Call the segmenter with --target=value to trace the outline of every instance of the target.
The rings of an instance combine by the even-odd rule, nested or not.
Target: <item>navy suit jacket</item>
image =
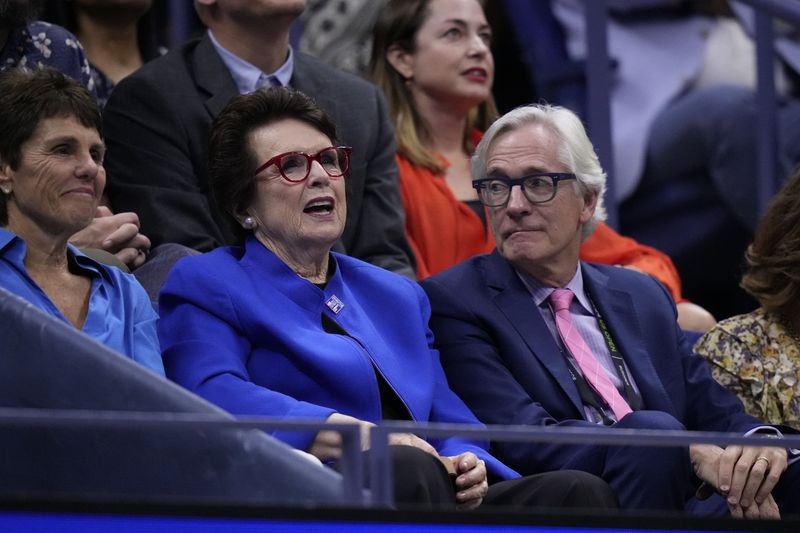
[[[217,209],[209,187],[207,167],[209,137],[212,121],[238,92],[230,73],[208,37],[204,36],[148,63],[116,86],[104,110],[104,132],[108,150],[105,164],[108,175],[107,190],[115,210],[138,212],[143,233],[156,245],[166,242],[178,243],[204,252],[234,241],[227,218]],[[311,56],[296,52],[290,85],[314,98],[336,123],[340,142],[353,147],[351,169],[347,178],[347,218],[345,230],[335,249],[414,279],[413,256],[404,234],[404,221],[395,157],[394,133],[382,93],[373,85],[359,78],[332,68]]]
[[[510,264],[496,250],[492,254],[475,257],[421,282],[431,301],[432,312],[431,325],[450,385],[484,423],[495,424],[555,425],[596,427],[585,419],[582,403],[563,356],[528,291]],[[693,354],[677,324],[674,303],[662,285],[653,278],[628,269],[580,262],[586,287],[603,317],[643,397],[644,409],[668,413],[690,430],[742,432],[759,425],[759,421],[744,413],[741,401],[714,381],[704,359]],[[562,468],[586,450],[587,446],[534,443],[497,443],[494,451],[499,458],[522,473]]]

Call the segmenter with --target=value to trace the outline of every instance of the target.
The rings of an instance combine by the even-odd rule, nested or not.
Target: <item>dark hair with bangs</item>
[[[81,84],[57,70],[47,67],[43,67],[29,70],[20,68],[10,69],[0,74],[0,164],[7,165],[14,171],[18,168],[22,159],[22,147],[33,135],[43,120],[56,117],[73,117],[85,127],[95,129],[102,138],[102,121],[100,109],[91,95]],[[0,195],[0,225],[5,226],[8,222],[6,195]]]
[[[234,97],[217,117],[212,125],[209,149],[209,176],[212,193],[218,208],[229,216],[228,221],[238,243],[243,241],[245,232],[239,221],[256,196],[256,169],[262,162],[258,161],[250,143],[251,132],[281,120],[292,119],[307,123],[329,138],[334,146],[338,143],[336,129],[332,120],[310,97],[299,91],[285,87],[260,89],[255,92]]]

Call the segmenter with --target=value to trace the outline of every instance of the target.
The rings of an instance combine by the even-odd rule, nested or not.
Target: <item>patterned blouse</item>
[[[761,308],[748,314],[735,316],[720,322],[700,339],[694,346],[695,352],[707,359],[711,365],[713,377],[722,385],[739,396],[749,414],[771,424],[784,424],[800,429],[800,344],[774,316]]]
[[[96,83],[92,75],[92,70],[82,47],[75,36],[65,29],[59,26],[40,21],[34,21],[24,28],[20,28],[10,34],[5,46],[0,51],[0,72],[10,68],[18,67],[25,68],[37,68],[43,66],[54,68],[73,78],[87,88],[94,98],[98,98]]]

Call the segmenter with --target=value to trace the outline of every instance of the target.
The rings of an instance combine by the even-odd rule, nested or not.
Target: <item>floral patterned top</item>
[[[707,359],[711,366],[714,379],[740,397],[748,413],[770,424],[784,424],[800,429],[800,344],[777,319],[774,314],[759,309],[751,313],[735,316],[720,322],[700,339],[694,346],[695,352]]]
[[[98,96],[90,65],[82,47],[75,36],[65,29],[59,26],[40,21],[35,21],[26,26],[11,33],[5,45],[0,52],[0,72],[13,67],[32,68],[46,66],[54,68],[73,78],[86,87],[96,100]]]

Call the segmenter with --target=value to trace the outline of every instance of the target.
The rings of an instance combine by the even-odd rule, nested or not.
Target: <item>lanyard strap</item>
[[[612,425],[614,421],[608,414],[608,408],[605,401],[602,399],[597,391],[589,385],[582,373],[578,369],[575,361],[562,348],[562,353],[567,363],[570,376],[578,391],[583,404],[592,407],[597,414],[601,417],[603,425]]]
[[[625,398],[632,410],[641,410],[643,407],[643,401],[641,396],[635,389],[632,383],[632,379],[624,363],[624,359],[612,337],[604,319],[595,304],[588,290],[584,287],[584,291],[591,306],[607,347],[609,351],[614,368],[624,387]]]

